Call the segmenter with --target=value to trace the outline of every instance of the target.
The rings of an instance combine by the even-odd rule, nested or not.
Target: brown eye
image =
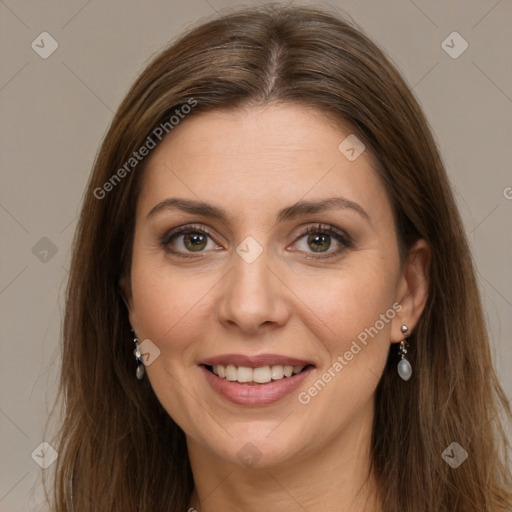
[[[314,252],[324,252],[330,248],[331,244],[330,235],[322,234],[315,234],[313,235],[309,235],[307,241],[308,245],[312,248]]]
[[[182,234],[183,238],[182,242],[186,249],[194,252],[203,250],[207,244],[207,238],[204,234],[192,232],[193,233],[188,233]]]
[[[191,253],[197,253],[199,254],[218,247],[212,238],[209,230],[203,227],[199,228],[188,225],[173,230],[164,236],[160,243],[167,252],[186,257]]]
[[[299,245],[299,250],[310,254],[317,253],[319,258],[325,258],[337,256],[345,249],[354,246],[349,236],[344,233],[333,226],[319,224],[314,226],[310,226],[302,232],[298,242],[305,238],[301,248]],[[333,239],[340,247],[337,249],[330,251]]]

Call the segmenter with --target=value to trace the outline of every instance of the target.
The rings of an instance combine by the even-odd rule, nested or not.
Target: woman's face
[[[296,461],[350,435],[370,434],[373,409],[373,397],[392,341],[401,340],[400,325],[407,321],[399,304],[406,291],[400,264],[391,206],[367,150],[359,154],[352,138],[349,130],[338,129],[313,110],[287,105],[197,114],[182,122],[153,152],[138,201],[131,273],[131,290],[126,291],[132,325],[147,354],[146,373],[161,404],[186,434],[189,445],[199,446],[206,453],[239,465],[257,462],[261,468]],[[288,378],[289,368],[305,366],[305,371]],[[331,199],[324,207],[312,206]],[[174,233],[185,227],[185,233]]]

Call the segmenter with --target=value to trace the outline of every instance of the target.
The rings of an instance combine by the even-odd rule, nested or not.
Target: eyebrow
[[[336,209],[350,209],[356,212],[367,221],[371,223],[370,217],[364,209],[358,204],[344,197],[332,197],[317,201],[300,201],[281,210],[279,212],[276,218],[276,222],[291,220],[304,215],[319,213],[329,210]],[[228,213],[222,208],[202,201],[180,198],[171,197],[163,200],[153,207],[148,213],[147,218],[152,217],[162,211],[170,209],[177,209],[185,212],[214,218],[227,223],[229,219]]]

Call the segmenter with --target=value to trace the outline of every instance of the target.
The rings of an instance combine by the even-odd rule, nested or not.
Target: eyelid
[[[202,224],[188,224],[172,229],[165,233],[161,239],[161,244],[165,246],[169,244],[172,238],[179,235],[186,234],[192,232],[196,232],[203,233],[208,236],[217,243],[216,236],[211,228]]]
[[[332,235],[336,235],[343,240],[344,244],[351,245],[353,242],[352,238],[344,231],[330,224],[318,223],[307,226],[300,231],[297,236],[301,238],[306,234],[319,232]]]
[[[343,247],[337,250],[317,253],[313,252],[308,252],[306,258],[319,260],[319,259],[339,256],[342,251],[353,246],[353,240],[346,232],[332,225],[316,222],[318,223],[308,225],[304,227],[296,234],[293,242],[294,244],[305,236],[311,233],[320,233],[335,237],[336,239]],[[168,246],[174,237],[184,234],[195,232],[203,233],[209,237],[217,244],[216,236],[211,228],[202,224],[187,224],[182,226],[172,229],[163,236],[160,243],[169,253],[177,255],[181,257],[188,257],[192,258],[199,257],[207,253],[207,251],[199,251],[196,257],[193,252],[187,253],[168,249]],[[300,253],[305,251],[296,251]]]
[[[301,231],[296,237],[294,243],[295,243],[310,233],[321,233],[335,238],[342,247],[336,250],[324,252],[306,252],[304,258],[317,261],[324,259],[335,258],[340,256],[345,250],[353,247],[353,240],[346,232],[332,225],[317,222],[315,225],[309,225],[301,230]],[[300,253],[305,251],[296,251]]]

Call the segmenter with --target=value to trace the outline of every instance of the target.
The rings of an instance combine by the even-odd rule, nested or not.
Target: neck
[[[373,406],[361,412],[364,416],[324,443],[321,450],[290,458],[285,462],[263,468],[249,468],[224,459],[187,437],[187,444],[195,485],[189,505],[191,511],[210,512],[221,510],[243,510],[247,512],[258,512],[262,510],[279,510],[285,512],[304,510],[311,512],[334,510],[341,512],[381,512],[374,477],[370,470],[370,447]]]

